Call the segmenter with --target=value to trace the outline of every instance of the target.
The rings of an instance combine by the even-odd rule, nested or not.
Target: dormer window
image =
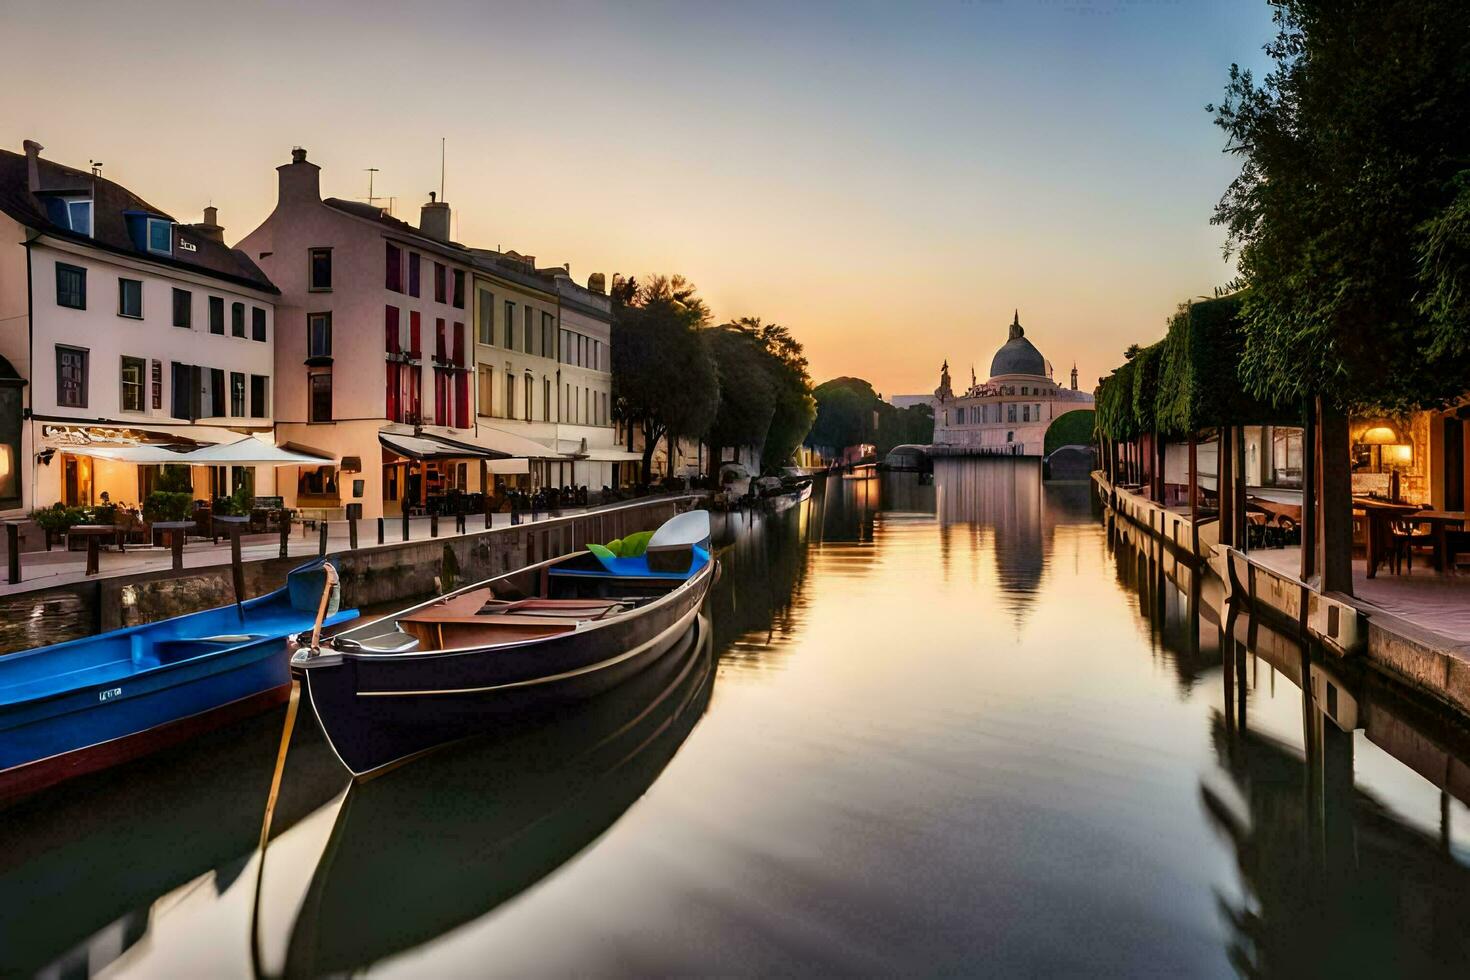
[[[67,226],[74,232],[88,236],[92,236],[92,202],[90,198],[69,198],[63,200],[67,222]]]
[[[147,222],[146,239],[148,251],[161,254],[171,255],[173,251],[172,244],[172,222],[163,219],[149,218]]]

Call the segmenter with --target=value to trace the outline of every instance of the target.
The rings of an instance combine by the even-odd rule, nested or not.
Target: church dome
[[[1023,329],[1019,323],[1018,310],[1010,327],[1008,341],[997,351],[992,361],[990,372],[992,378],[1007,375],[1027,375],[1047,377],[1046,359],[1033,344],[1025,338]]]

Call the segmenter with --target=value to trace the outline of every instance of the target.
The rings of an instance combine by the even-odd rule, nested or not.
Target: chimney
[[[603,273],[594,273],[589,276],[587,287],[590,291],[600,294],[605,293],[605,278]]]
[[[224,243],[223,227],[218,224],[217,217],[217,208],[209,206],[204,209],[203,215],[203,221],[191,227],[194,232],[204,237],[217,242]]]
[[[38,193],[42,188],[39,170],[39,154],[45,147],[33,140],[27,139],[22,143],[27,160],[28,186],[31,193]]]
[[[276,168],[279,176],[278,193],[278,207],[284,203],[320,203],[319,167],[307,161],[306,150],[296,146],[292,151],[292,163]]]
[[[451,214],[449,205],[445,202],[436,201],[436,193],[431,191],[429,195],[429,202],[422,205],[419,229],[422,234],[435,240],[447,243],[450,239],[450,220]]]

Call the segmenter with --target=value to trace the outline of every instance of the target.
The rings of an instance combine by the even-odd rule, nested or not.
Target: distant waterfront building
[[[70,168],[41,158],[42,145],[27,139],[23,155],[0,150],[0,515],[13,516],[58,502],[86,507],[103,501],[139,505],[156,486],[161,466],[127,461],[128,454],[143,446],[188,449],[271,432],[273,415],[275,318],[279,292],[265,273],[242,252],[226,247],[214,208],[205,208],[203,222],[184,225],[93,169]],[[226,495],[244,485],[264,495],[274,492],[274,472],[265,467],[195,467],[190,475],[198,499]]]
[[[1055,418],[1075,409],[1092,409],[1093,395],[1077,389],[1077,369],[1072,370],[1070,387],[1063,387],[1054,380],[1050,363],[1026,337],[1017,310],[1009,329],[1008,339],[993,356],[988,380],[980,384],[971,372],[971,385],[958,394],[954,391],[947,360],[942,368],[939,386],[934,393],[935,422],[934,445],[958,453],[1042,456],[1046,432]]]

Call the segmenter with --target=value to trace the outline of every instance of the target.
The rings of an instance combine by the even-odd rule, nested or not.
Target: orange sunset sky
[[[106,175],[188,222],[212,201],[232,243],[262,220],[275,202],[275,169],[299,143],[321,167],[324,195],[365,198],[369,167],[377,167],[376,193],[396,197],[395,214],[412,221],[439,178],[441,136],[447,141],[446,191],[460,241],[534,254],[542,266],[570,262],[573,274],[681,272],[698,284],[719,319],[750,314],[787,324],[807,346],[814,379],[861,375],[886,395],[931,391],[945,357],[964,381],[973,362],[982,379],[1015,309],[1062,379],[1075,359],[1089,388],[1131,342],[1155,339],[1175,306],[1232,278],[1209,213],[1234,171],[1204,105],[1220,96],[1231,61],[1257,65],[1272,25],[1264,2],[996,0],[927,4],[633,4],[335,3],[217,4],[167,0],[142,6],[55,1],[0,6],[11,81],[0,94],[0,131],[9,150],[36,138],[49,158],[80,167],[101,159]]]

